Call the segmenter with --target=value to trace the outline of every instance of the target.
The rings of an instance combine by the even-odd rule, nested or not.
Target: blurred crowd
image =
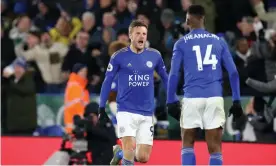
[[[190,31],[185,23],[186,11],[191,4],[200,4],[206,8],[206,29],[224,39],[228,43],[240,75],[241,93],[245,95],[256,96],[252,102],[258,103],[260,96],[276,93],[276,0],[233,0],[229,1],[213,0],[1,0],[1,66],[2,94],[12,98],[11,102],[8,101],[6,107],[12,106],[15,112],[10,114],[18,116],[18,110],[27,109],[35,109],[35,106],[27,106],[32,108],[22,108],[23,103],[32,103],[26,100],[33,98],[36,93],[63,93],[67,82],[75,64],[83,64],[87,66],[87,77],[88,83],[86,87],[90,93],[99,93],[104,77],[105,70],[110,58],[111,45],[115,42],[129,43],[128,32],[128,26],[133,19],[142,19],[148,26],[148,40],[145,47],[152,47],[160,51],[168,69],[170,69],[170,62],[173,45],[176,40]],[[157,75],[156,82],[157,112],[164,109],[165,93]],[[231,91],[227,74],[224,75],[224,89],[225,95],[230,95]],[[32,116],[31,112],[30,114],[21,115],[26,118]],[[178,94],[182,93],[180,85]],[[34,122],[29,121],[31,127]],[[179,85],[183,84],[182,78]],[[21,97],[25,95],[30,97]]]

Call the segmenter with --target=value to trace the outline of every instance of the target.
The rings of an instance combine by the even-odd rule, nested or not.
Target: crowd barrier
[[[52,154],[59,149],[61,142],[61,138],[31,137],[11,137],[5,136],[1,138],[2,144],[1,153],[1,165],[42,165],[48,158]],[[222,148],[224,164],[231,165],[276,165],[276,144],[268,144],[246,143],[228,143],[224,142]],[[181,159],[180,155],[181,147],[181,141],[155,140],[153,146],[154,146],[150,160],[147,164],[152,165],[177,165],[181,164]],[[196,142],[195,149],[197,164],[202,165],[208,164],[209,156],[207,151],[207,147],[204,142]]]
[[[39,94],[41,95],[37,95],[37,100],[38,124],[44,126],[48,123],[52,121],[54,123],[58,125],[63,126],[63,110],[64,96],[62,95],[51,95]],[[259,141],[253,128],[249,123],[247,123],[243,131],[239,132],[233,129],[232,126],[232,117],[227,117],[225,127],[223,133],[223,140],[226,141],[242,141],[257,142]],[[176,131],[180,131],[179,124],[175,119],[169,117],[169,124],[168,129],[173,132],[169,132],[172,133],[168,138],[180,138],[180,133]],[[227,116],[228,112],[228,111],[232,104],[232,97],[224,97],[224,101],[225,113]],[[251,98],[252,97],[242,97],[242,105],[244,109],[245,109],[249,102]],[[91,101],[99,102],[99,96],[95,95],[92,95],[91,97]],[[273,108],[276,107],[276,99],[273,104]],[[275,133],[276,131],[276,117],[275,120],[275,128]],[[260,141],[265,143],[265,140]],[[109,110],[108,105],[107,106],[107,110]]]

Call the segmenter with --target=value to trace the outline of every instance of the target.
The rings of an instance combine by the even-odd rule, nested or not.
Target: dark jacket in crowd
[[[276,55],[275,48],[272,48],[269,43],[268,41],[257,41],[252,45],[252,49],[253,55],[257,57],[257,58],[264,59],[265,67],[266,77],[267,75],[267,80],[269,81],[274,79],[276,74]]]
[[[18,82],[15,82],[15,78],[14,77],[10,78],[7,91],[7,118],[6,116],[7,124],[7,132],[12,133],[32,134],[32,133],[37,126],[37,121],[36,102],[35,83],[33,79],[32,73],[25,73],[22,77]]]
[[[72,45],[69,50],[66,56],[62,65],[62,71],[66,71],[71,72],[74,65],[74,64],[79,63],[84,64],[88,66],[88,79],[91,79],[91,76],[94,75],[100,75],[101,71],[96,59],[97,58],[92,57],[91,53],[90,51],[92,50],[87,49],[87,52],[84,53],[79,50],[76,46],[77,45]]]

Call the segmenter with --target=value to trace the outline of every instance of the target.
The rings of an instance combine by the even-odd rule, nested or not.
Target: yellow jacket
[[[72,40],[73,40],[76,35],[81,29],[82,28],[82,24],[79,18],[75,17],[73,17],[71,21],[72,26],[73,28],[69,35],[70,36],[62,36],[59,31],[55,28],[50,29],[49,34],[50,32],[50,35],[53,41],[62,43],[66,45],[69,45],[71,41]]]

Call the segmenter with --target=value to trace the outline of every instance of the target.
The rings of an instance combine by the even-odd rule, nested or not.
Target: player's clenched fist
[[[167,104],[168,110],[169,115],[173,117],[174,118],[179,121],[180,120],[181,110],[181,105],[179,101],[173,103],[169,103]]]
[[[242,109],[240,101],[235,100],[234,102],[233,100],[233,105],[231,107],[229,111],[229,117],[232,113],[233,117],[233,121],[235,121],[242,116],[243,116],[243,109]]]

